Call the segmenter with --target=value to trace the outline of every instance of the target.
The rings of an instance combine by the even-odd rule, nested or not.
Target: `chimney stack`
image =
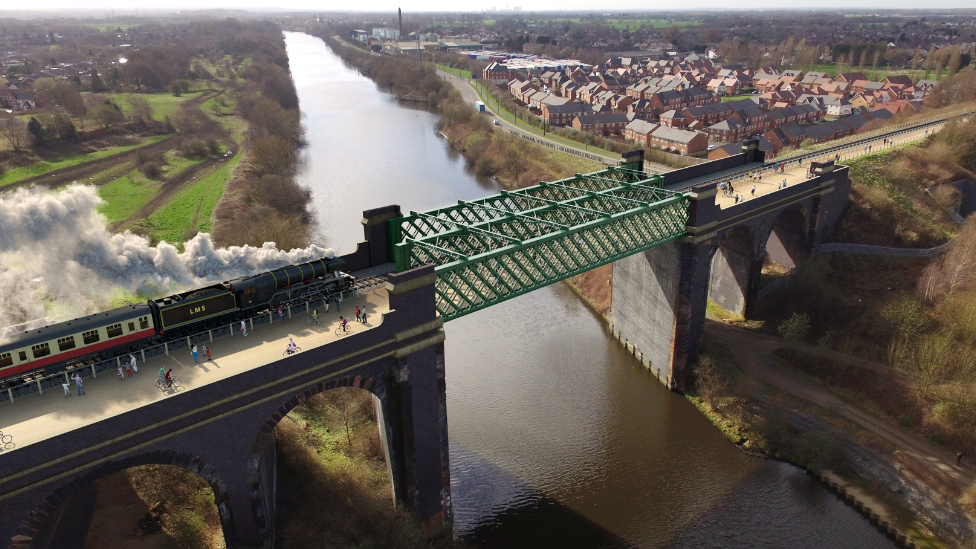
[[[405,38],[404,33],[402,17],[402,12],[400,8],[398,8],[399,31],[400,35],[400,39],[402,40]]]

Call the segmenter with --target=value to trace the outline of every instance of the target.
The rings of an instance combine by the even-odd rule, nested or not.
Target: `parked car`
[[[494,119],[493,122],[493,124],[497,126],[500,125],[500,121],[498,119]]]

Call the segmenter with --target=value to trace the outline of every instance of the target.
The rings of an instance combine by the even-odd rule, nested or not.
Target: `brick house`
[[[623,114],[583,114],[575,117],[572,122],[572,127],[579,131],[601,135],[618,134],[623,133],[624,129],[630,121],[627,115]]]
[[[667,150],[686,156],[703,156],[707,153],[708,139],[705,134],[697,132],[670,128],[661,126],[651,134],[649,146],[660,149]]]
[[[638,143],[646,147],[650,145],[651,136],[660,126],[656,124],[642,120],[636,119],[627,124],[624,131],[624,139]]]
[[[572,102],[561,105],[542,104],[542,118],[550,125],[564,125],[569,124],[578,116],[593,112],[589,106],[579,103]]]

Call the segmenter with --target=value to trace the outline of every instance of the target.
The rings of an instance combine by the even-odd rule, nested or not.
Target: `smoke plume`
[[[272,241],[258,247],[215,248],[209,234],[200,233],[185,243],[183,252],[164,241],[153,247],[146,238],[132,233],[112,234],[96,209],[101,202],[93,186],[72,186],[53,192],[36,189],[20,189],[0,195],[0,328],[44,318],[57,322],[116,307],[124,303],[167,295],[191,288],[324,257],[334,257],[333,250],[313,245],[304,249],[278,250]]]

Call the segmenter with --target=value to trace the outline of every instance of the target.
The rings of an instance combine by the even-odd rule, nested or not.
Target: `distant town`
[[[493,85],[548,128],[564,127],[679,155],[712,159],[738,153],[742,139],[759,138],[763,149],[775,154],[785,149],[815,145],[879,127],[893,118],[918,113],[927,106],[926,99],[941,77],[953,74],[972,63],[976,24],[973,15],[961,15],[949,21],[923,16],[910,21],[875,16],[866,25],[841,21],[810,36],[790,33],[796,29],[787,17],[771,15],[767,37],[755,37],[756,20],[733,16],[734,24],[721,28],[708,19],[646,19],[647,15],[598,16],[574,19],[520,13],[516,10],[487,12],[481,17],[452,23],[407,21],[422,28],[408,33],[397,25],[351,29],[347,39],[361,42],[373,51],[406,56],[451,54],[464,59],[474,78]],[[855,42],[856,30],[870,30]]]

